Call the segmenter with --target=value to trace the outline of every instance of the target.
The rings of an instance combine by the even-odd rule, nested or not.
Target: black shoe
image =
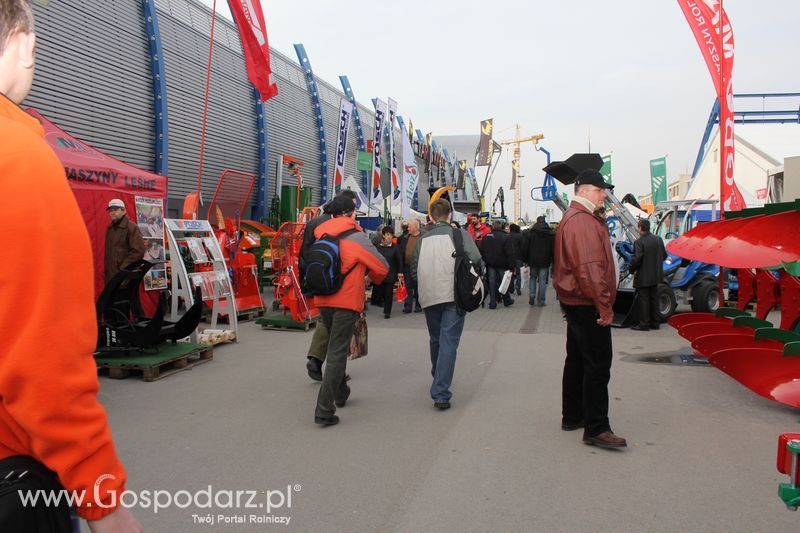
[[[422,306],[416,306],[414,310],[414,313],[419,313],[423,311],[424,310],[420,307]]]
[[[563,422],[562,420],[561,429],[564,431],[573,431],[585,427],[585,422],[583,420],[573,423]]]
[[[403,308],[402,313],[407,314],[411,313],[412,311],[412,309],[410,308]]]
[[[350,387],[345,384],[345,391],[342,396],[334,401],[335,407],[341,408],[345,406],[348,399],[351,393]]]
[[[324,426],[330,426],[335,425],[339,423],[339,416],[333,415],[329,417],[319,417],[315,416],[314,423]]]
[[[535,298],[529,298],[529,305],[532,306],[536,305]]]
[[[518,289],[517,288],[516,293],[519,296],[521,296],[521,291],[522,290]]]
[[[630,327],[631,330],[640,331],[649,331],[649,327],[645,326],[638,325]]]
[[[437,401],[439,402],[434,402],[434,407],[441,410],[445,410],[450,408],[452,404],[448,401]]]
[[[322,362],[318,359],[314,357],[308,357],[307,360],[307,365],[306,365],[309,377],[313,380],[318,381],[322,381],[323,378],[322,373]]]
[[[650,325],[650,329],[654,330],[658,330],[660,329],[660,325],[658,324],[653,324],[655,325]]]
[[[490,303],[489,305],[489,309],[493,310],[497,308],[497,304],[495,303]]]
[[[389,319],[390,318],[390,314],[389,313],[385,313],[384,316],[385,319]]]
[[[515,301],[511,298],[507,299],[509,300],[504,300],[503,304],[504,304],[505,307],[508,307],[514,304]]]

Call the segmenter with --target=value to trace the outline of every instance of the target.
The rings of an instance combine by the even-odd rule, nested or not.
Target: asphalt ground
[[[582,444],[581,433],[560,430],[560,387],[565,344],[564,323],[551,292],[546,308],[530,307],[524,294],[511,308],[482,309],[468,315],[456,365],[453,406],[449,411],[436,411],[428,394],[431,378],[424,314],[403,315],[397,305],[391,320],[384,320],[381,308],[368,309],[370,355],[348,364],[353,392],[337,426],[323,428],[312,423],[318,385],[306,376],[305,356],[312,332],[263,330],[252,322],[240,323],[240,342],[215,347],[213,361],[155,382],[101,378],[100,400],[106,406],[119,453],[129,473],[128,489],[141,500],[146,491],[169,491],[174,503],[166,508],[132,508],[146,531],[453,532],[784,532],[800,530],[800,515],[787,511],[777,496],[778,484],[786,479],[775,470],[777,435],[798,429],[798,412],[757,396],[715,368],[691,359],[689,345],[668,326],[648,333],[614,329],[610,419],[614,431],[629,441],[624,451],[600,449]],[[289,524],[262,523],[278,517]],[[244,491],[236,508],[235,491]]]

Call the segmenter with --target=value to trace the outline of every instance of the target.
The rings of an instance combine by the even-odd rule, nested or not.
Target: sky
[[[377,96],[398,100],[399,114],[413,120],[415,127],[435,135],[478,134],[480,120],[493,117],[495,140],[513,138],[515,124],[520,124],[523,135],[544,134],[541,144],[559,161],[578,151],[612,152],[613,178],[619,198],[629,191],[637,195],[650,193],[649,160],[666,154],[669,183],[692,169],[715,96],[711,79],[698,46],[676,0],[575,0],[571,2],[498,0],[492,2],[420,0],[398,2],[261,0],[271,46],[294,59],[293,43],[304,43],[316,75],[338,86],[338,75],[347,74],[360,103]],[[800,30],[800,0],[727,0],[723,3],[733,28],[735,44],[733,83],[735,93],[800,92]],[[545,156],[528,144],[522,146],[523,212],[541,212],[547,206],[530,200],[530,187],[542,185]],[[504,152],[493,179],[493,188],[510,183],[511,149]],[[226,2],[217,1],[218,11],[229,13]]]

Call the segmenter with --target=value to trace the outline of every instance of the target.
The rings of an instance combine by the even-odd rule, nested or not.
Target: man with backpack
[[[365,292],[365,276],[368,272],[373,283],[379,285],[389,271],[387,262],[356,224],[356,206],[352,199],[339,195],[329,204],[329,212],[332,218],[317,226],[314,233],[316,239],[306,254],[305,285],[315,297],[315,302],[320,312],[323,324],[329,333],[326,362],[315,410],[315,423],[325,426],[338,424],[339,418],[335,415],[336,407],[343,407],[350,395],[350,389],[345,378],[345,374],[348,351],[355,327],[356,320],[364,308]]]
[[[430,349],[433,381],[430,391],[435,407],[442,410],[450,408],[451,393],[450,388],[453,376],[458,345],[463,329],[466,311],[470,311],[479,305],[483,295],[480,267],[481,256],[475,243],[466,231],[453,229],[450,224],[451,206],[446,200],[438,199],[429,206],[429,216],[434,223],[430,230],[424,233],[414,248],[411,273],[417,282],[420,303],[423,308],[430,337]],[[469,308],[459,307],[462,291],[456,292],[457,285],[460,290],[464,282],[476,284],[481,296],[470,302]],[[456,278],[457,263],[471,272],[473,279]],[[458,268],[460,277],[463,269]]]
[[[310,378],[316,381],[322,381],[322,365],[325,360],[329,337],[329,333],[321,320],[315,329],[307,356],[306,368]],[[332,218],[329,212],[331,204],[330,202],[322,206],[322,213],[308,222],[304,228],[303,239],[299,256],[300,279],[304,294],[308,293],[305,282],[306,255],[315,241],[314,232],[318,226]],[[341,189],[335,195],[349,198],[355,202],[356,195],[351,189]]]

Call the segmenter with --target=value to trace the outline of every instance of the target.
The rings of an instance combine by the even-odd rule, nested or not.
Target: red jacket
[[[116,454],[104,407],[96,400],[99,386],[93,354],[97,333],[94,305],[93,258],[87,231],[59,160],[43,139],[44,131],[40,123],[0,94],[0,190],[5,220],[24,225],[24,238],[6,238],[0,250],[0,262],[14,267],[0,277],[0,324],[4,325],[0,339],[0,459],[15,455],[25,455],[35,458],[56,474],[67,491],[86,491],[86,497],[77,514],[86,519],[96,520],[112,512],[115,508],[100,508],[92,502],[95,482],[106,473],[115,477],[104,480],[99,488],[104,497],[103,505],[109,505],[107,490],[123,491],[126,474]]]
[[[469,233],[473,240],[481,239],[491,233],[491,230],[487,224],[481,223],[478,228],[477,235],[475,228],[473,224],[469,224],[467,228],[468,233]]]
[[[368,272],[373,283],[380,284],[388,273],[388,265],[386,261],[371,242],[364,232],[359,231],[345,237],[339,242],[342,273],[348,273],[344,280],[342,287],[338,292],[332,295],[321,295],[315,296],[315,306],[320,307],[328,307],[348,309],[358,312],[362,312],[364,308],[365,294],[365,276]],[[343,216],[331,219],[319,225],[315,230],[314,234],[317,239],[326,234],[336,236],[348,230],[358,228],[354,220],[349,217]]]
[[[554,274],[553,283],[559,300],[562,304],[580,306],[594,306],[601,316],[613,315],[613,306],[616,296],[616,274],[608,230],[604,221],[577,202],[573,201],[560,222],[556,233],[554,255]]]

